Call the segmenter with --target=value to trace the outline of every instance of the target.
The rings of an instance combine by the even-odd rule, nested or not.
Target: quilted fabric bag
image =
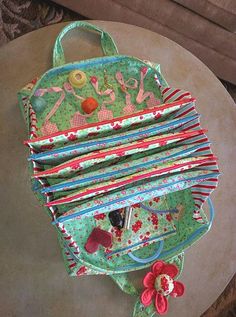
[[[67,271],[72,276],[95,274],[108,274],[124,292],[138,297],[134,310],[134,316],[152,316],[155,312],[162,315],[168,311],[168,296],[176,297],[184,294],[184,285],[177,280],[182,270],[184,251],[210,230],[214,214],[212,205],[209,199],[210,215],[208,220],[202,207],[212,191],[216,188],[219,175],[216,157],[212,153],[206,131],[201,128],[198,114],[195,107],[195,99],[189,92],[169,87],[161,74],[159,65],[130,56],[119,55],[115,44],[110,35],[94,25],[84,22],[73,22],[65,27],[57,37],[53,51],[53,68],[23,88],[18,94],[20,106],[27,125],[29,136],[25,143],[29,148],[29,163],[32,182],[32,188],[40,202],[52,219],[52,223],[57,233]],[[105,56],[66,64],[61,40],[69,30],[78,27],[100,34],[102,48]],[[144,290],[140,293],[128,278],[127,272],[143,269],[149,267],[151,271],[143,279]]]

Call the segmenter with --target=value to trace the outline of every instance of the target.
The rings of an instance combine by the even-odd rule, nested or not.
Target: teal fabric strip
[[[136,197],[141,197],[146,200],[164,195],[168,193],[180,190],[191,187],[196,184],[202,181],[212,177],[217,177],[220,173],[210,173],[202,171],[192,172],[179,174],[165,179],[166,184],[160,185],[161,180],[158,180],[142,184],[144,190],[140,191],[140,186],[135,186],[131,189],[127,189],[127,195],[125,196],[120,192],[110,194],[103,197],[103,203],[98,205],[95,200],[90,200],[90,203],[94,206],[89,208],[84,204],[78,205],[78,207],[73,208],[70,214],[64,216],[60,216],[53,224],[57,222],[63,222],[89,213],[93,216],[93,212],[97,211],[102,212],[107,212],[131,205],[136,203],[141,200]],[[120,197],[121,198],[112,199],[112,197]],[[157,186],[158,182],[160,186]]]
[[[99,138],[99,139],[82,142],[75,145],[71,145],[67,146],[57,149],[40,153],[30,155],[28,160],[33,160],[39,163],[47,164],[51,164],[60,162],[60,159],[66,160],[81,154],[87,153],[94,150],[104,149],[107,147],[115,146],[138,140],[144,136],[148,135],[148,137],[153,136],[157,134],[173,130],[181,126],[185,123],[195,119],[197,117],[195,116],[177,119],[158,124],[153,125],[133,130],[107,137]],[[103,145],[106,144],[106,147]]]
[[[82,28],[88,31],[94,31],[99,33],[101,37],[101,44],[103,51],[105,55],[118,55],[118,50],[116,46],[114,41],[110,35],[97,26],[84,21],[76,21],[69,24],[65,27],[62,30],[59,34],[56,40],[53,51],[53,67],[57,67],[65,64],[65,59],[64,52],[61,41],[62,41],[63,37],[71,30],[77,28]]]
[[[41,193],[52,192],[56,192],[62,190],[68,190],[80,187],[81,186],[87,186],[91,184],[95,181],[100,182],[106,181],[112,177],[119,177],[128,175],[140,169],[140,170],[154,167],[158,163],[162,163],[177,159],[186,157],[197,150],[209,143],[205,143],[200,145],[191,145],[183,147],[178,147],[168,150],[152,155],[148,155],[146,158],[146,162],[142,164],[143,158],[135,159],[132,155],[129,159],[133,161],[133,166],[129,167],[125,167],[126,161],[122,163],[116,165],[116,170],[112,167],[108,167],[99,169],[99,172],[94,171],[90,172],[85,175],[81,175],[54,185],[41,189]]]
[[[128,256],[133,260],[136,262],[143,264],[146,264],[154,261],[159,258],[160,255],[163,249],[164,245],[164,241],[162,239],[159,243],[159,245],[157,250],[153,255],[149,257],[144,259],[145,258],[141,258],[136,256],[131,252],[128,253]]]

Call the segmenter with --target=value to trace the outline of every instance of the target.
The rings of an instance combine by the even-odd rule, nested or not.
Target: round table
[[[56,36],[66,23],[62,23],[40,29],[16,39],[0,49],[1,72],[0,77],[1,110],[0,121],[1,153],[1,189],[0,193],[1,211],[0,231],[1,257],[0,308],[1,316],[33,317],[52,316],[63,317],[68,316],[95,317],[118,316],[126,317],[131,316],[135,299],[121,292],[111,279],[105,276],[89,276],[78,278],[70,278],[65,271],[58,244],[56,234],[50,224],[50,220],[38,203],[31,190],[27,165],[27,150],[22,143],[27,137],[24,122],[17,104],[17,91],[32,79],[40,75],[51,67],[52,49]],[[197,108],[202,115],[201,122],[203,127],[208,129],[208,134],[214,153],[218,156],[220,169],[222,173],[218,189],[211,195],[215,206],[216,217],[211,231],[185,253],[185,264],[181,280],[186,284],[186,295],[182,298],[170,300],[169,317],[198,317],[210,306],[223,290],[234,274],[236,253],[235,224],[234,218],[236,202],[235,188],[236,162],[235,158],[236,148],[236,110],[233,100],[216,77],[206,66],[190,53],[174,42],[158,34],[139,27],[115,22],[91,21],[95,24],[103,28],[113,36],[121,54],[132,55],[160,63],[163,74],[171,86],[189,90],[197,99]],[[64,39],[67,61],[84,59],[102,55],[97,34],[74,30]],[[144,275],[142,271],[131,275],[137,280]]]

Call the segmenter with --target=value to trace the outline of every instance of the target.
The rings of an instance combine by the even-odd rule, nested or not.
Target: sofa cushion
[[[236,32],[236,0],[200,0],[202,1],[196,0],[174,0],[174,1],[206,18],[232,32]]]
[[[218,25],[210,21],[190,10],[171,0],[161,0],[157,1],[153,0],[146,0],[145,2],[142,0],[129,1],[123,0],[116,0],[112,3],[118,3],[128,10],[128,9],[142,15],[171,29],[183,35],[187,40],[190,39],[200,43],[205,46],[210,48],[230,58],[235,59],[236,53],[236,35],[224,29]],[[137,25],[139,25],[137,20]]]
[[[231,48],[234,46],[234,53],[236,48],[235,43],[236,39],[234,34],[209,21],[195,13],[170,0],[148,0],[144,1],[134,0],[128,2],[125,0],[99,0],[99,2],[95,0],[53,0],[56,2],[68,7],[73,10],[87,17],[92,19],[117,21],[136,25],[148,29],[152,30],[173,40],[187,49],[194,54],[200,59],[219,77],[225,80],[236,84],[236,63],[235,54],[231,54]],[[185,14],[180,12],[187,12],[199,18],[192,24],[189,18],[192,28],[191,30],[189,23],[185,22]],[[206,23],[211,26],[211,36],[209,37],[209,32]],[[216,40],[220,49],[220,53],[214,46]],[[205,34],[207,34],[210,41],[205,40]],[[139,52],[138,57],[143,58],[142,52]],[[173,8],[178,7],[179,10],[171,9],[171,3]],[[230,41],[228,37],[229,35],[233,38]],[[198,37],[198,29],[201,34]],[[223,30],[223,34],[217,35]],[[204,28],[201,25],[203,20]],[[121,53],[126,54],[125,50]],[[167,2],[170,6],[166,6]],[[233,56],[226,56],[230,54]]]

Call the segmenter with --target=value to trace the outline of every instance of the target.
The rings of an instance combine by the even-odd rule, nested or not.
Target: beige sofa
[[[152,30],[173,40],[190,51],[200,59],[219,77],[236,85],[236,32],[236,0],[128,0],[53,0],[56,2],[77,12],[86,17],[93,19],[118,21],[136,25]]]

